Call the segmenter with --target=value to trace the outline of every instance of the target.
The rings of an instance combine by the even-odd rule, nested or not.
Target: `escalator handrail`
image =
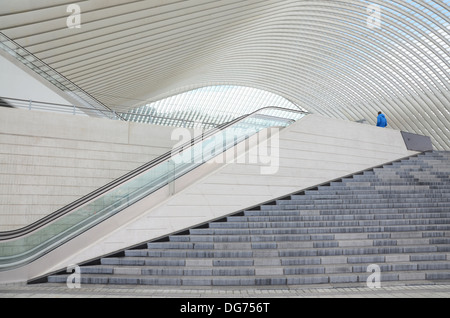
[[[81,206],[95,199],[114,188],[115,188],[150,169],[155,166],[171,158],[174,153],[180,152],[187,148],[192,147],[206,138],[210,137],[223,130],[266,109],[277,109],[283,111],[287,111],[300,114],[308,114],[306,112],[299,110],[284,108],[276,106],[266,106],[268,107],[261,108],[249,114],[241,116],[229,122],[225,123],[207,131],[185,143],[161,155],[156,158],[101,187],[67,205],[48,215],[24,227],[13,230],[0,232],[0,241],[10,240],[24,236],[41,228],[59,218],[67,214]]]

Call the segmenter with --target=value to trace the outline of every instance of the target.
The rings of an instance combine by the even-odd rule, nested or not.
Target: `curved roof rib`
[[[232,85],[252,87],[275,93],[310,112],[350,120],[366,119],[370,124],[374,124],[377,112],[381,110],[387,115],[390,127],[431,136],[436,149],[450,150],[450,0],[368,0],[221,0],[163,0],[114,0],[78,1],[81,24],[79,28],[69,28],[67,23],[73,13],[67,8],[74,2],[63,0],[42,1],[9,1],[0,8],[1,31],[31,52],[107,106],[119,112],[131,109],[196,88],[217,85]]]

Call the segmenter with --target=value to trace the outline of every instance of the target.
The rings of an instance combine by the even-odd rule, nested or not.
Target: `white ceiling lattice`
[[[75,83],[104,104],[117,111],[123,111],[189,90],[212,85],[236,85],[256,88],[275,93],[311,112],[351,120],[367,119],[372,124],[379,109],[385,112],[389,119],[390,127],[432,136],[436,149],[450,149],[450,25],[449,0],[400,0],[396,1],[376,0],[282,0],[143,0],[93,0],[75,2],[80,10],[80,28],[69,28],[68,24],[77,22],[67,10],[73,0],[23,1],[0,0],[0,25],[1,31]]]

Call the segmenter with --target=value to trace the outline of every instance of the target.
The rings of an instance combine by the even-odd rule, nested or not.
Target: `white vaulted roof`
[[[14,1],[0,0],[0,28],[2,32],[107,106],[117,111],[124,111],[192,89],[215,85],[233,85],[251,87],[271,92],[281,96],[309,112],[356,121],[365,119],[373,124],[379,109],[386,114],[391,128],[432,136],[436,149],[450,149],[450,25],[449,0],[400,0],[396,1],[332,0],[145,0],[95,0],[75,2],[71,0]],[[67,10],[70,4],[77,4],[81,11],[80,28],[68,28],[68,22],[76,22]]]

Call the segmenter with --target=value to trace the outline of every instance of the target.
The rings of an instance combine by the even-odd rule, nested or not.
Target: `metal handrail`
[[[57,71],[52,67],[40,59],[35,55],[13,40],[0,31],[0,48],[29,68],[37,74],[41,76],[61,90],[75,94],[79,98],[91,106],[90,111],[99,111],[101,112],[106,111],[114,113],[112,110],[90,94],[85,91],[80,87],[69,79]],[[120,120],[125,120],[119,116],[118,116]]]
[[[0,232],[0,241],[5,241],[21,237],[29,234],[37,230],[59,218],[92,201],[109,191],[145,172],[159,164],[171,158],[172,154],[180,152],[194,146],[198,143],[233,125],[262,111],[267,109],[271,109],[306,115],[307,113],[303,111],[283,108],[275,106],[267,106],[251,113],[237,118],[227,123],[221,125],[215,128],[211,129],[189,141],[173,149],[143,165],[101,187],[73,202],[63,207],[41,219],[29,225],[22,228],[13,230]],[[282,118],[287,121],[292,121],[292,119]]]
[[[0,96],[0,99],[7,103],[13,107],[21,109],[34,110],[40,110],[66,114],[81,115],[89,116],[83,111],[92,111],[91,108],[81,106],[46,102],[6,97]],[[113,119],[119,119],[119,115],[124,121],[132,121],[126,119],[127,116],[133,116],[146,117],[158,120],[169,120],[179,122],[184,126],[188,123],[193,124],[200,123],[204,127],[216,127],[220,125],[214,122],[198,121],[169,117],[154,115],[136,114],[132,112],[118,112],[110,110],[96,110],[104,114],[111,114],[106,118]]]

